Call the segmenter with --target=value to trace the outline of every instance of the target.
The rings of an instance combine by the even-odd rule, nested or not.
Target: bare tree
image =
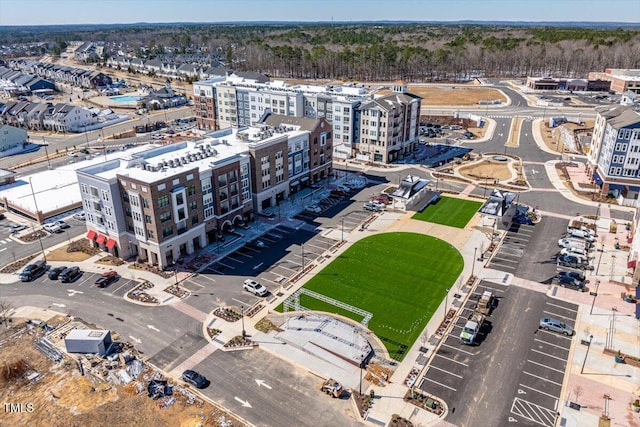
[[[0,299],[0,323],[4,323],[6,328],[8,328],[8,320],[11,313],[14,309],[14,308],[13,304],[9,302],[10,301],[4,299]]]
[[[573,390],[575,397],[575,403],[578,403],[579,398],[583,393],[583,387],[580,385],[575,385],[573,389]]]

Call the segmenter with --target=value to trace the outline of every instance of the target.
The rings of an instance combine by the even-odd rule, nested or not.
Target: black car
[[[567,276],[578,280],[583,282],[587,279],[583,273],[572,271],[559,271],[557,276]]]
[[[584,292],[588,291],[588,288],[584,286],[583,282],[575,278],[564,275],[558,275],[556,279],[557,282],[560,286]]]
[[[208,379],[197,372],[192,370],[185,370],[182,375],[182,380],[200,389],[206,388],[210,383]]]
[[[66,269],[58,276],[59,280],[63,283],[69,283],[74,281],[78,279],[83,273],[79,268],[80,267],[70,267]]]
[[[32,281],[44,274],[50,267],[46,263],[44,260],[40,260],[26,266],[20,274],[20,280],[23,282],[27,282]]]
[[[52,280],[57,280],[60,275],[67,267],[66,266],[62,266],[60,267],[52,268],[48,274],[48,278]]]

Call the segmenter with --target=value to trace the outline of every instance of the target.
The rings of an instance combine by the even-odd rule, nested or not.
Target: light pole
[[[448,288],[446,288],[445,300],[444,302],[445,304],[444,309],[445,307],[444,314],[444,319],[446,322],[447,314],[447,305],[448,293],[450,289]]]
[[[242,330],[242,338],[244,338],[246,337],[246,333],[244,323],[244,307],[245,306],[241,305],[241,312]]]
[[[598,274],[600,265],[604,251],[604,243],[602,240],[601,245],[601,251],[597,266],[595,275],[597,276]]]
[[[601,204],[602,203],[598,203],[595,217],[594,224],[596,227],[597,230],[597,222],[600,210]]]
[[[341,242],[344,242],[344,217],[345,216],[341,217]]]
[[[50,169],[52,168],[50,162],[49,156],[48,153],[48,149],[44,136],[42,138],[43,143],[42,145],[44,146],[45,152],[46,157],[48,165],[48,169]]]
[[[39,218],[39,214],[36,197],[35,198],[35,193],[33,187],[31,177],[29,177],[29,181],[35,207],[35,211],[36,219],[38,220]],[[45,261],[46,264],[46,257],[39,230],[38,233],[38,237],[44,261]]]
[[[471,276],[473,279],[474,275],[475,265],[477,250],[479,248],[475,247],[474,250],[474,256],[472,264],[472,269]]]
[[[589,337],[589,341],[586,352],[581,369],[581,374],[583,373],[587,358],[590,348],[593,339],[593,335],[590,335]]]
[[[592,292],[593,298],[593,299],[590,310],[590,315],[591,315],[593,310],[596,298],[598,294],[599,284],[600,284],[600,280],[596,280],[596,288],[595,292]]]

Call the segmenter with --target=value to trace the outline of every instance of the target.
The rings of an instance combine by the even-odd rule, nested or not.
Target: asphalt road
[[[562,314],[564,320],[571,324],[575,321],[576,306],[548,298],[544,293],[513,286],[504,286],[489,282],[481,282],[472,296],[476,298],[485,290],[491,290],[500,301],[489,317],[490,324],[482,328],[478,346],[468,346],[461,344],[458,337],[467,316],[471,311],[476,301],[470,299],[434,356],[433,361],[425,376],[418,384],[420,388],[445,400],[450,410],[445,420],[460,427],[471,427],[479,425],[477,420],[483,420],[482,425],[492,426],[507,425],[511,418],[517,418],[518,425],[535,425],[531,420],[521,416],[526,405],[537,405],[538,414],[530,418],[542,417],[547,426],[548,413],[557,405],[561,388],[552,383],[546,383],[544,379],[552,377],[554,383],[562,382],[571,339],[537,330],[541,316]],[[552,357],[543,355],[550,349]]]

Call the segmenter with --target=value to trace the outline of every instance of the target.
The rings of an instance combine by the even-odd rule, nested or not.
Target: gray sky
[[[640,23],[640,0],[422,0],[218,0],[0,0],[0,25],[86,24],[107,23],[156,22],[210,22],[233,21],[332,21],[395,20],[451,21],[463,20],[494,21],[583,21]]]

